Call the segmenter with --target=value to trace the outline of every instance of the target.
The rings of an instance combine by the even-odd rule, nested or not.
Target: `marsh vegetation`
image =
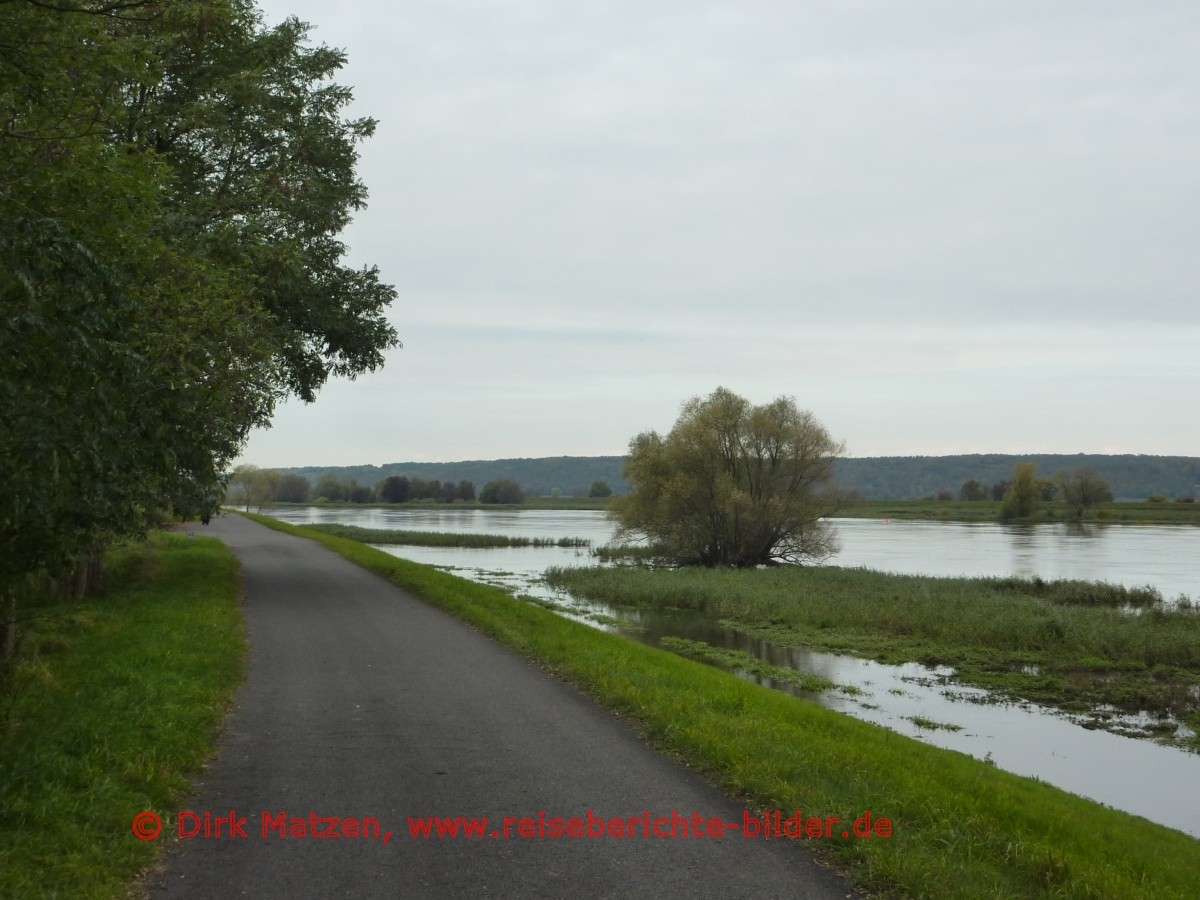
[[[913,662],[954,668],[957,680],[1067,711],[1085,712],[1107,708],[1174,718],[1192,729],[1183,740],[1200,750],[1200,610],[1187,599],[1166,602],[1154,588],[1128,588],[1104,583],[1015,578],[939,578],[828,567],[775,567],[751,570],[622,567],[554,568],[546,573],[549,584],[610,607],[689,611],[773,642],[865,657],[889,663]]]

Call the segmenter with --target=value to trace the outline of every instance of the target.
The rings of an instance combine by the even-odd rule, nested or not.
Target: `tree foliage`
[[[1101,503],[1112,502],[1113,496],[1107,481],[1092,470],[1086,467],[1077,469],[1070,473],[1063,472],[1058,475],[1058,493],[1067,504],[1072,516],[1080,520],[1092,507]]]
[[[612,489],[606,481],[598,480],[591,483],[587,496],[591,498],[606,498],[612,496]]]
[[[1032,517],[1037,510],[1042,494],[1039,480],[1035,477],[1036,465],[1029,462],[1016,463],[1013,472],[1013,476],[1004,493],[1000,515],[1002,520],[1025,519]]]
[[[519,485],[510,479],[496,479],[486,483],[479,493],[479,499],[481,503],[490,504],[521,504],[524,500],[524,493]]]
[[[218,506],[227,472],[254,427],[267,424],[277,401],[290,393],[309,402],[330,375],[353,376],[376,367],[396,337],[383,312],[395,294],[374,269],[346,268],[338,233],[365,201],[365,187],[354,177],[358,143],[374,129],[373,120],[342,118],[351,93],[330,80],[346,60],[339,51],[306,45],[307,27],[295,19],[267,28],[251,0],[187,0],[109,4],[83,0],[0,2],[0,453],[6,484],[0,503],[0,593],[12,597],[42,573],[58,572],[114,536],[139,534],[164,510],[201,515]]]
[[[989,495],[987,486],[973,478],[964,482],[960,488],[959,499],[966,501],[982,501],[987,500]]]
[[[680,564],[747,567],[777,561],[823,560],[837,550],[832,530],[821,518],[833,514],[843,501],[833,483],[833,461],[843,450],[809,412],[800,410],[793,399],[782,397],[765,406],[752,406],[747,400],[721,387],[708,397],[688,400],[672,430],[664,437],[653,431],[638,434],[630,443],[624,473],[632,492],[613,501],[610,513],[618,520],[623,538],[643,538],[666,557]]]

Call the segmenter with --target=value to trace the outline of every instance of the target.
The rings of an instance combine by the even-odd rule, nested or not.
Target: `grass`
[[[926,500],[859,500],[837,511],[836,517],[973,522],[999,522],[1001,501]],[[1105,504],[1088,512],[1083,519],[1083,523],[1177,524],[1200,525],[1200,504],[1192,503],[1133,501],[1120,501]],[[1066,504],[1060,501],[1051,501],[1042,504],[1032,522],[1073,522]]]
[[[370,529],[352,525],[332,524],[312,524],[299,527],[366,543],[438,547],[502,548],[525,547],[551,547],[583,548],[591,546],[590,540],[581,538],[532,538],[516,536],[481,534]]]
[[[548,570],[547,582],[583,598],[610,606],[687,610],[782,644],[857,655],[891,663],[916,662],[954,666],[961,681],[1078,713],[1106,704],[1128,712],[1147,711],[1173,717],[1200,729],[1200,609],[1187,601],[1171,607],[1151,588],[1131,589],[1100,583],[1030,579],[947,578],[886,574],[863,569],[782,566],[755,570],[657,569],[625,566]],[[1167,739],[1165,732],[1151,730],[1148,736]]]
[[[744,651],[715,647],[707,643],[679,637],[668,636],[661,639],[659,645],[663,648],[688,657],[760,678],[765,678],[788,684],[809,692],[820,692],[832,690],[838,687],[834,682],[821,676],[801,672],[793,668],[768,663]]]
[[[15,897],[112,897],[126,894],[126,883],[156,858],[156,843],[137,840],[130,830],[135,814],[153,809],[166,821],[190,787],[189,777],[202,768],[233,691],[242,678],[245,643],[237,603],[236,562],[216,539],[158,535],[147,545],[121,548],[108,560],[114,586],[97,599],[62,607],[32,602],[23,607],[22,645],[6,728],[0,746],[0,895]]]
[[[1031,779],[1022,778],[957,753],[941,750],[684,658],[576,623],[502,591],[395,557],[355,542],[298,528],[264,517],[253,517],[270,528],[314,539],[449,612],[564,678],[635,725],[653,744],[675,755],[757,809],[805,810],[805,815],[837,816],[847,823],[866,809],[892,820],[896,835],[890,839],[815,841],[812,848],[848,872],[859,886],[893,896],[934,898],[1025,897],[1152,898],[1192,897],[1200,880],[1200,841],[1134,816],[1109,809]]]

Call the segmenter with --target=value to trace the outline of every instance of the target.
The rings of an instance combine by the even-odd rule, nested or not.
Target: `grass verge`
[[[160,534],[146,544],[114,550],[106,568],[118,573],[113,588],[81,605],[23,607],[23,643],[10,702],[8,727],[0,742],[0,894],[13,897],[101,898],[125,895],[128,881],[156,859],[156,843],[137,840],[130,829],[135,814],[153,809],[166,821],[190,787],[189,777],[202,767],[229,700],[242,677],[245,643],[237,600],[237,563],[218,540]]]
[[[352,541],[297,528],[267,517],[250,517],[272,528],[318,541],[356,563],[408,589],[575,684],[599,702],[632,721],[653,744],[675,755],[760,809],[803,810],[806,815],[837,817],[847,824],[867,810],[893,821],[894,838],[813,840],[813,849],[849,872],[859,886],[893,896],[933,898],[1029,897],[1190,898],[1200,882],[1200,841],[1132,815],[1111,810],[1036,781],[1011,775],[967,756],[934,747],[743,680],[699,663],[578,624],[500,590],[416,564]]]
[[[1189,602],[1166,604],[1153,588],[1132,589],[1101,583],[1009,578],[950,578],[891,574],[856,568],[779,566],[766,569],[653,569],[640,565],[549,570],[548,583],[607,606],[687,610],[781,644],[855,655],[891,663],[914,662],[955,667],[957,680],[1068,711],[1086,713],[1106,705],[1130,713],[1147,711],[1174,718],[1200,731],[1200,608]],[[1142,736],[1198,747],[1198,739],[1173,738],[1174,730],[1153,729]],[[1118,719],[1100,714],[1094,720],[1098,727],[1122,728]]]

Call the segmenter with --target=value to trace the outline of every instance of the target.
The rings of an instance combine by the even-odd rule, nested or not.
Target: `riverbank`
[[[137,840],[130,831],[135,816],[149,809],[168,821],[208,756],[231,695],[242,678],[245,644],[237,601],[237,566],[220,541],[159,533],[146,544],[120,547],[105,560],[105,579],[113,587],[82,603],[51,605],[33,601],[22,608],[22,638],[13,693],[0,699],[7,706],[8,724],[0,738],[0,893],[13,897],[118,897],[127,895],[129,880],[155,861],[160,843]]]
[[[547,583],[606,606],[685,610],[778,644],[849,654],[888,663],[912,662],[954,667],[958,681],[995,691],[1004,696],[1090,716],[1090,726],[1130,733],[1111,710],[1156,715],[1137,735],[1200,751],[1200,609],[1190,603],[1165,603],[1155,591],[1095,583],[1008,578],[946,578],[889,574],[860,569],[785,566],[754,570],[672,569],[620,566],[549,570]],[[1188,727],[1190,734],[1177,734],[1177,722]]]
[[[944,751],[750,683],[710,667],[572,622],[509,594],[342,539],[303,530],[266,517],[252,517],[270,527],[316,540],[447,610],[566,679],[637,726],[652,743],[679,756],[733,794],[763,809],[800,809],[850,822],[868,808],[892,821],[895,833],[890,839],[813,841],[818,852],[845,869],[865,888],[890,894],[939,898],[991,896],[1185,897],[1200,880],[1200,840],[1073,796],[1033,780],[1014,776],[958,753]]]
[[[1001,505],[1000,501],[856,500],[836,511],[835,518],[853,518],[966,522],[999,522]],[[1053,522],[1111,524],[1171,524],[1200,526],[1200,504],[1175,502],[1123,501],[1104,504],[1092,510],[1081,520],[1071,518],[1065,503],[1052,501],[1043,504],[1038,513],[1030,522]],[[520,504],[483,504],[475,501],[447,503],[431,501],[410,501],[398,504],[333,502],[277,503],[272,505],[284,509],[313,507],[334,509],[444,510],[607,510],[611,498],[530,497]]]
[[[1066,504],[1059,500],[1042,503],[1035,516],[1025,521],[1032,523],[1059,522],[1093,524],[1135,524],[1200,525],[1200,504],[1175,502],[1126,501],[1106,503],[1091,510],[1081,520],[1072,517]],[[1000,522],[1001,501],[927,500],[857,500],[838,510],[834,517],[959,522]]]

